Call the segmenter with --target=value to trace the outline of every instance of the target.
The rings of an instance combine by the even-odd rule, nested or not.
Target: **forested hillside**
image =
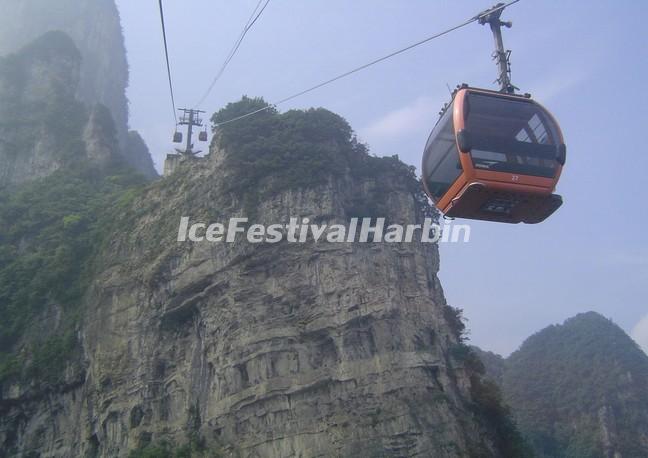
[[[479,353],[490,377],[500,383],[506,400],[511,407],[521,429],[540,457],[555,458],[590,458],[625,457],[638,458],[648,456],[648,357],[624,331],[611,321],[594,312],[576,315],[562,324],[550,326],[528,338],[519,349],[506,359],[484,352]]]

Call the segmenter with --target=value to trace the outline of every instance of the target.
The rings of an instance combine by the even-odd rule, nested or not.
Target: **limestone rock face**
[[[0,189],[18,185],[45,177],[62,168],[68,167],[77,162],[87,159],[101,166],[117,156],[119,149],[115,124],[109,110],[100,103],[88,108],[75,98],[80,79],[81,57],[72,40],[62,32],[48,32],[15,54],[0,59]]]
[[[83,357],[67,369],[66,384],[40,393],[27,386],[4,386],[0,402],[0,450],[29,451],[48,457],[125,457],[133,449],[148,442],[184,443],[188,437],[202,436],[210,446],[218,444],[227,456],[260,457],[438,457],[501,456],[487,427],[471,407],[470,371],[449,355],[457,340],[443,314],[444,298],[438,278],[438,250],[433,243],[401,243],[248,243],[240,233],[236,242],[176,242],[180,216],[189,216],[193,222],[224,222],[235,216],[254,218],[255,223],[287,223],[290,216],[321,222],[346,224],[356,204],[374,201],[379,190],[390,223],[422,223],[425,204],[415,198],[402,175],[385,173],[363,178],[337,177],[313,188],[284,190],[258,202],[253,208],[223,186],[228,174],[223,151],[214,150],[208,159],[185,161],[173,175],[147,189],[118,224],[124,228],[104,251],[102,271],[88,293],[86,318],[79,332]]]
[[[51,31],[62,31],[72,38],[81,55],[79,81],[75,88],[76,96],[89,107],[99,104],[108,108],[114,120],[120,149],[127,161],[136,167],[141,166],[138,170],[146,176],[151,177],[158,176],[152,164],[146,157],[141,157],[139,150],[132,150],[127,149],[128,121],[128,103],[125,92],[128,85],[128,66],[119,13],[113,0],[0,0],[0,56],[14,53],[44,34]]]
[[[51,32],[23,49],[20,53],[0,59],[0,188],[44,177],[59,169],[70,158],[76,155],[64,144],[78,135],[80,128],[85,121],[85,114],[74,98],[79,78],[80,56],[72,41],[63,33]]]
[[[83,139],[85,146],[86,155],[92,162],[104,166],[108,164],[113,157],[118,148],[116,143],[115,128],[110,113],[107,108],[101,105],[96,105],[90,113],[88,120],[83,132]]]

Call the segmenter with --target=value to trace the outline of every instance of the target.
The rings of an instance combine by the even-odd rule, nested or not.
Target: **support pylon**
[[[182,108],[178,110],[181,114],[178,124],[187,126],[186,146],[184,151],[176,148],[176,151],[184,156],[192,157],[201,152],[202,151],[193,151],[193,126],[202,127],[203,125],[201,114],[206,112],[199,110]]]

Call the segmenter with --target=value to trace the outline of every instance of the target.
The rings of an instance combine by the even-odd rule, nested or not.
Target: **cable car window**
[[[426,181],[426,186],[435,199],[440,199],[457,179],[461,175],[462,171],[458,155],[452,119],[453,106],[451,105],[446,111],[433,130],[426,145],[424,154],[423,175]]]
[[[475,169],[505,172],[534,176],[553,177],[557,170],[557,154],[558,138],[555,127],[541,107],[527,100],[517,100],[501,97],[470,93],[467,98],[468,106],[466,121],[466,129],[470,134],[472,145],[471,155]]]
[[[504,154],[495,152],[478,150],[473,150],[472,155],[473,161],[475,168],[482,169],[489,169],[491,166],[500,162],[506,162],[508,157]]]

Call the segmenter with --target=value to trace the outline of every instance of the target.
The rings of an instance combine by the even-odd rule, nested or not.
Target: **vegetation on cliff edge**
[[[94,272],[93,260],[103,240],[110,236],[112,226],[111,209],[118,209],[135,189],[142,185],[143,178],[120,164],[100,171],[84,165],[75,168],[59,171],[46,178],[23,186],[12,193],[0,195],[0,323],[0,383],[10,377],[25,377],[51,383],[57,381],[68,355],[74,349],[76,338],[75,327],[78,321],[82,299]]]
[[[421,185],[416,176],[416,168],[401,162],[397,156],[383,157],[371,156],[366,145],[358,141],[352,129],[344,118],[323,108],[313,108],[305,110],[292,110],[282,113],[271,107],[239,121],[218,126],[222,122],[267,106],[262,98],[243,97],[240,101],[229,104],[212,116],[212,122],[216,125],[214,143],[227,153],[227,166],[230,172],[225,192],[230,192],[253,205],[259,200],[258,190],[263,189],[265,199],[286,189],[310,188],[327,183],[330,179],[387,177],[392,176],[394,183],[404,179],[407,188],[421,203],[426,201]],[[381,194],[382,186],[377,186],[374,191],[373,206],[358,202],[349,204],[350,216],[363,217],[384,216],[384,210],[381,206],[386,196]]]
[[[507,458],[529,458],[534,456],[531,448],[518,429],[510,409],[504,400],[498,385],[485,377],[485,368],[475,351],[466,342],[466,334],[467,330],[463,313],[461,309],[446,305],[443,310],[445,320],[458,343],[452,346],[450,350],[451,361],[461,364],[469,371],[471,385],[470,392],[473,412],[483,421],[483,426],[492,432],[491,436],[494,440],[496,448]],[[473,450],[472,457],[490,456],[484,450]]]

